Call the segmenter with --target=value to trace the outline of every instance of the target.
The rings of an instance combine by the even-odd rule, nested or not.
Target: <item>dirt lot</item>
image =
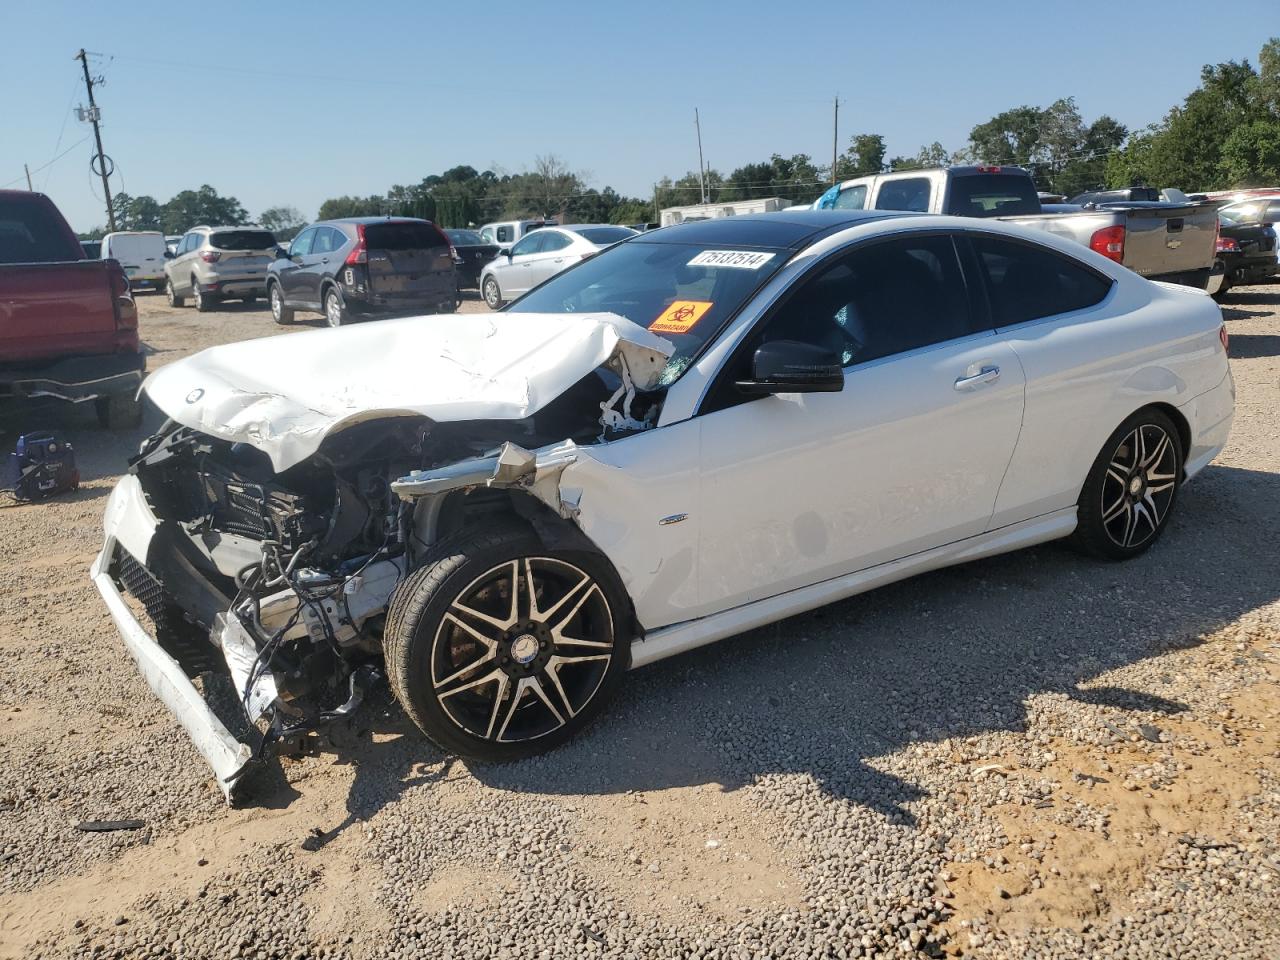
[[[0,441],[7,449],[21,429],[53,427],[74,443],[85,483],[77,494],[49,504],[0,507],[0,957],[543,957],[1080,956],[1276,958],[1280,952],[1280,450],[1280,286],[1240,291],[1226,311],[1239,404],[1230,448],[1184,492],[1167,537],[1139,561],[1116,566],[1083,559],[1056,544],[937,573],[772,626],[635,674],[610,716],[568,747],[533,762],[473,767],[441,755],[421,740],[386,695],[311,757],[288,760],[243,809],[229,809],[182,731],[139,679],[88,579],[105,496],[140,437],[99,433],[90,412],[44,406],[0,411]],[[277,333],[268,313],[237,306],[202,316],[141,294],[141,327],[156,367],[207,345]],[[78,832],[81,820],[140,818],[143,829],[109,833]]]

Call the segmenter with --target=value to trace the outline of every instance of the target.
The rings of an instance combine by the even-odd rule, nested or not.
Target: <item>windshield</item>
[[[638,234],[638,232],[626,227],[618,226],[581,228],[574,232],[594,244],[603,246],[622,241]]]
[[[515,302],[509,309],[522,312],[559,313],[610,312],[624,317],[672,342],[676,348],[660,381],[665,385],[673,383],[744,302],[789,259],[786,250],[711,249],[701,245],[634,241],[611,248],[569,270],[556,275]]]
[[[451,229],[445,231],[450,240],[456,245],[485,245],[486,242],[477,231],[462,229]]]
[[[364,236],[368,249],[386,251],[424,250],[447,246],[447,241],[435,226],[425,221],[382,221],[365,225]]]
[[[210,233],[209,244],[215,249],[231,251],[253,251],[270,249],[275,246],[275,241],[272,233],[264,230],[235,230]]]
[[[1033,179],[1025,174],[976,174],[965,176],[955,176],[951,180],[946,212],[955,215],[974,217],[1013,216],[1038,214],[1042,211]]]

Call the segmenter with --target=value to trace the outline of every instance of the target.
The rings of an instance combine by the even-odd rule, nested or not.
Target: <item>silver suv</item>
[[[231,227],[196,226],[184,235],[172,254],[166,252],[165,287],[170,306],[179,307],[191,296],[198,311],[206,312],[223,300],[238,299],[249,304],[266,293],[266,269],[276,257],[278,248],[271,232],[254,225]]]

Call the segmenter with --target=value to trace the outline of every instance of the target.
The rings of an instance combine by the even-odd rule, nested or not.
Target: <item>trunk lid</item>
[[[1124,213],[1125,243],[1123,264],[1144,276],[1187,273],[1208,268],[1213,263],[1217,226],[1216,208],[1210,205],[1129,202],[1131,203],[1098,205],[1102,209],[1114,210]]]
[[[388,221],[365,225],[364,235],[368,261],[367,266],[371,293],[377,297],[405,298],[437,296],[447,292],[446,288],[452,284],[454,266],[447,238],[431,223],[410,221]]]

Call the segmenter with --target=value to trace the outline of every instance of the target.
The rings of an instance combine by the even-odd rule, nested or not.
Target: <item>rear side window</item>
[[[332,228],[322,227],[317,229],[311,253],[316,254],[332,252],[342,247],[345,243],[346,239],[343,234]]]
[[[365,228],[365,240],[368,248],[387,251],[418,250],[446,247],[448,242],[433,225],[421,222],[394,221],[368,224]]]
[[[497,242],[502,243],[510,243],[512,239],[513,233],[511,226],[499,226],[496,231]]]
[[[1017,174],[976,174],[969,176],[956,176],[951,179],[946,212],[953,215],[972,217],[984,217],[1034,215],[1042,211],[1033,180],[1029,176]]]
[[[986,279],[994,324],[997,328],[1082,309],[1095,305],[1105,298],[1112,285],[1110,280],[1060,254],[1037,245],[987,236],[974,236],[971,241]]]
[[[272,233],[264,230],[232,230],[214,232],[209,235],[209,245],[215,249],[230,251],[252,251],[270,249],[275,246],[275,241]]]
[[[867,193],[867,185],[859,184],[840,191],[835,200],[834,209],[853,209],[860,210],[865,208]]]
[[[929,208],[930,182],[928,178],[910,178],[885,182],[881,186],[876,201],[876,209],[922,212],[927,212]]]
[[[576,231],[580,236],[597,245],[607,245],[625,240],[636,235],[635,231],[625,227],[602,227],[586,228]]]
[[[22,198],[22,200],[0,200],[0,264],[66,261],[84,259],[84,254],[78,244],[71,246],[59,215],[49,204]]]
[[[572,243],[571,239],[563,234],[554,232],[547,232],[541,235],[541,244],[539,248],[539,252],[551,252],[566,248]]]

